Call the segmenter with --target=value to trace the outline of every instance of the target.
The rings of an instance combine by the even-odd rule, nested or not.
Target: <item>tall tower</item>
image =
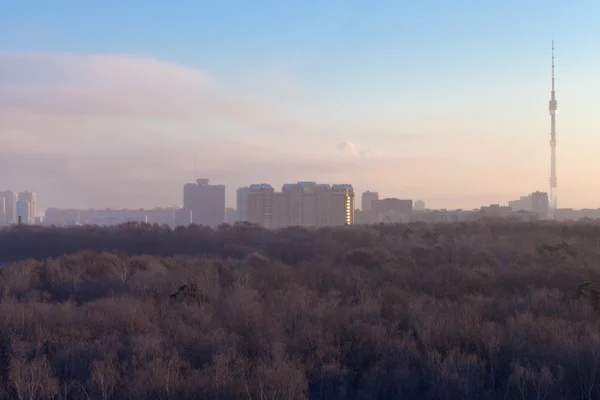
[[[551,119],[551,137],[550,141],[551,153],[551,172],[549,180],[550,186],[550,218],[554,218],[554,211],[557,207],[557,199],[556,190],[557,186],[556,167],[556,132],[555,119],[557,111],[557,101],[555,95],[555,77],[554,72],[555,68],[554,61],[554,41],[552,41],[552,76],[551,80],[552,84],[551,91],[551,98],[549,102],[549,111]]]

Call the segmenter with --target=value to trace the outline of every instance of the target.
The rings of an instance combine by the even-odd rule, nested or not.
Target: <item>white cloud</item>
[[[342,142],[338,144],[337,148],[339,153],[346,155],[360,157],[364,157],[376,155],[370,150],[364,149],[360,147],[355,143],[345,141],[347,142]]]
[[[31,114],[38,116],[59,116],[71,119],[84,117],[139,118],[165,118],[194,121],[229,121],[266,130],[297,128],[297,123],[287,116],[276,106],[257,96],[241,95],[202,71],[193,68],[185,67],[148,57],[121,55],[18,54],[0,54],[0,118],[7,122],[17,119],[30,118]]]

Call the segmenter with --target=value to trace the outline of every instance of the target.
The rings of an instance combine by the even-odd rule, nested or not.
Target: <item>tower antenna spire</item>
[[[554,41],[552,41],[552,92],[556,91],[555,90],[555,58],[554,51],[555,53]]]
[[[551,98],[549,102],[549,111],[551,118],[551,136],[550,140],[551,154],[551,167],[549,183],[550,185],[550,197],[551,203],[550,207],[551,213],[550,217],[554,218],[554,211],[557,207],[557,201],[556,190],[557,186],[556,167],[556,123],[555,119],[557,112],[557,102],[555,92],[555,54],[554,39],[552,42],[552,57]]]
[[[194,179],[193,182],[196,182],[197,176],[197,171],[196,156],[194,156],[193,174],[194,175],[193,178]]]

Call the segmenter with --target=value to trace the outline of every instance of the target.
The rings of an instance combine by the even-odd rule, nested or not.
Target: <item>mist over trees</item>
[[[600,397],[600,289],[600,224],[588,221],[567,224],[494,220],[465,223],[380,225],[311,230],[295,227],[272,232],[249,224],[224,225],[214,230],[197,226],[176,229],[142,224],[129,224],[110,228],[92,227],[48,228],[20,226],[0,232],[0,383],[0,399],[546,399],[594,399]]]

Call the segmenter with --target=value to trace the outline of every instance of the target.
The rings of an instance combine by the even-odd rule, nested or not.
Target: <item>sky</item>
[[[358,200],[363,190],[379,191],[381,197],[421,199],[434,208],[471,208],[493,203],[502,203],[537,190],[547,191],[550,163],[548,102],[550,95],[551,40],[556,44],[558,202],[560,207],[600,207],[599,172],[600,124],[595,116],[598,104],[600,59],[600,3],[596,1],[399,1],[306,0],[222,1],[20,0],[1,3],[0,15],[0,189],[37,191],[39,207],[146,208],[182,204],[182,185],[200,176],[227,187],[228,205],[235,206],[235,188],[253,183],[270,183],[276,187],[301,180],[353,184]]]

